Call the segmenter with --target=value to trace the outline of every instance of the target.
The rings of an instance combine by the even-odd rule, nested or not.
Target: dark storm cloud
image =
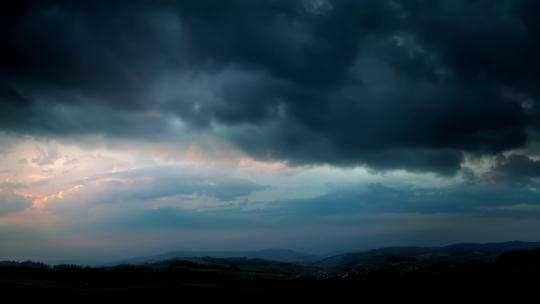
[[[539,5],[536,1],[307,1],[166,1],[92,2],[52,1],[3,3],[0,36],[0,129],[16,132],[60,136],[65,134],[96,133],[121,137],[151,137],[157,134],[175,134],[170,119],[180,118],[192,129],[210,133],[215,123],[229,128],[220,134],[254,157],[289,160],[293,164],[367,165],[376,169],[400,169],[451,174],[458,170],[464,154],[498,154],[536,139],[539,127],[537,107],[540,42],[540,24],[534,14]]]
[[[496,181],[508,181],[526,184],[538,184],[531,179],[540,178],[540,161],[532,159],[524,155],[511,155],[507,157],[501,156],[498,158],[496,166],[488,173],[488,176]]]

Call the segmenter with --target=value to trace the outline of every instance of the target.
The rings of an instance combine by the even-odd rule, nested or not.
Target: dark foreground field
[[[129,298],[164,296],[210,298],[234,297],[239,300],[268,299],[293,297],[323,299],[379,297],[377,298],[431,298],[435,302],[450,298],[473,298],[484,299],[505,296],[515,300],[521,297],[535,293],[540,289],[540,249],[511,250],[500,253],[496,250],[481,250],[473,248],[428,249],[411,247],[375,250],[367,252],[338,255],[316,261],[291,263],[245,258],[220,258],[202,257],[175,259],[135,265],[121,265],[106,267],[83,267],[72,265],[49,266],[41,263],[27,262],[0,262],[0,289],[3,294],[16,294],[26,296],[53,296],[82,297],[99,295]]]

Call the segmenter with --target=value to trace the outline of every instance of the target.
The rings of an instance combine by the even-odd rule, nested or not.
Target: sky
[[[395,245],[441,245],[455,242],[540,241],[540,56],[540,1],[527,0],[383,0],[71,1],[3,1],[0,5],[0,259],[113,259],[180,250],[253,250],[278,247],[320,254]]]

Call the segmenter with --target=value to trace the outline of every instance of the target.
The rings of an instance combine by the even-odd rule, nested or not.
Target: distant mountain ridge
[[[281,262],[294,263],[303,263],[316,261],[322,258],[313,254],[302,253],[287,249],[277,248],[270,248],[256,251],[174,251],[162,254],[130,259],[109,264],[135,264],[152,263],[166,260],[175,259],[199,257],[228,258],[241,258],[258,259]]]
[[[511,242],[491,243],[458,243],[445,246],[419,247],[412,246],[394,247],[387,247],[363,251],[345,253],[324,258],[316,263],[317,266],[329,270],[345,270],[374,267],[396,263],[416,261],[430,263],[450,258],[484,258],[495,257],[506,252],[525,250],[540,248],[540,242],[532,242],[510,241]]]
[[[490,243],[459,243],[443,246],[422,247],[420,246],[404,246],[386,247],[362,251],[356,251],[324,257],[306,253],[298,252],[290,249],[274,248],[252,251],[174,251],[166,253],[123,260],[112,263],[108,263],[108,265],[126,264],[136,264],[153,263],[167,260],[200,257],[227,258],[240,258],[259,259],[280,262],[306,264],[304,263],[323,265],[328,264],[334,266],[337,264],[342,264],[349,265],[355,261],[380,256],[411,257],[416,257],[428,255],[451,256],[483,256],[498,255],[508,251],[523,250],[540,248],[540,242],[508,241],[510,242]]]
[[[404,246],[386,247],[359,252],[345,253],[346,254],[356,254],[371,255],[375,254],[398,255],[413,255],[433,253],[443,253],[451,255],[478,254],[500,254],[507,251],[532,249],[540,247],[540,242],[508,241],[510,242],[476,243],[459,243],[443,246],[422,247],[420,246]]]

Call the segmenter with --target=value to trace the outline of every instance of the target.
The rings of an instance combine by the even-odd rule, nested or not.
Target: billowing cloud
[[[429,3],[414,1],[266,1],[255,3],[240,0],[223,2],[203,1],[188,3],[135,1],[127,3],[22,2],[3,4],[4,21],[0,36],[2,45],[0,82],[1,128],[12,132],[56,136],[91,133],[115,137],[171,139],[182,133],[201,132],[229,141],[252,156],[261,159],[287,160],[292,164],[329,164],[341,166],[367,165],[376,169],[400,169],[455,174],[463,160],[463,153],[495,154],[520,147],[537,138],[538,67],[538,22],[530,13],[536,6],[535,1],[436,1]]]

